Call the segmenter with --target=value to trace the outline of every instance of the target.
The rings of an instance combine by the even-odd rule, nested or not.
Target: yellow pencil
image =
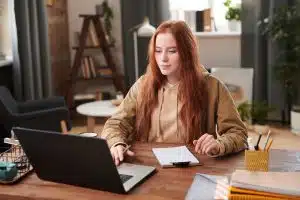
[[[273,140],[272,137],[270,141],[270,142],[267,147],[266,151],[270,151],[269,150],[272,144]]]
[[[268,143],[270,137],[271,131],[269,129],[267,137],[263,150],[266,150],[266,147]]]

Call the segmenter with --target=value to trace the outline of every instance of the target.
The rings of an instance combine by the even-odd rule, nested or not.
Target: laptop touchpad
[[[124,183],[133,177],[134,176],[123,174],[119,174],[121,179],[122,183]]]

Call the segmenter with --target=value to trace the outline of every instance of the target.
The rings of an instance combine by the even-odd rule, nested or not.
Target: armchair
[[[61,126],[60,121],[64,120],[66,123],[68,131],[71,129],[71,123],[68,109],[66,105],[63,97],[52,97],[40,100],[32,100],[21,103],[16,102],[9,91],[6,87],[0,86],[0,145],[2,147],[4,146],[3,142],[3,138],[10,136],[10,131],[12,127],[16,126],[37,129],[44,130],[57,131],[61,132]]]

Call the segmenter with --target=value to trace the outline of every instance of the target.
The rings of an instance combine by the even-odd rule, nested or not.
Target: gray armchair
[[[51,97],[46,99],[38,100],[34,100],[28,101],[21,103],[16,102],[9,91],[6,87],[0,86],[0,146],[2,149],[6,146],[3,143],[3,138],[10,136],[10,132],[11,128],[15,126],[44,130],[57,131],[61,132],[61,125],[60,123],[63,119],[66,123],[68,131],[71,129],[71,124],[68,107],[66,106],[65,101],[63,97]]]

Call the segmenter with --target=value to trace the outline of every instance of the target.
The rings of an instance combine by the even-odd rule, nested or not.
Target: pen
[[[257,141],[257,144],[254,146],[255,150],[259,150],[259,143],[262,136],[262,134],[260,134]]]
[[[273,140],[271,137],[270,143],[268,145],[266,150],[269,151],[270,148],[272,144]]]
[[[268,143],[270,137],[271,131],[269,129],[267,137],[264,147],[263,151],[264,150],[266,150],[266,147]]]
[[[127,146],[123,151],[123,153],[126,153],[129,149],[131,146],[132,145],[127,145]]]

